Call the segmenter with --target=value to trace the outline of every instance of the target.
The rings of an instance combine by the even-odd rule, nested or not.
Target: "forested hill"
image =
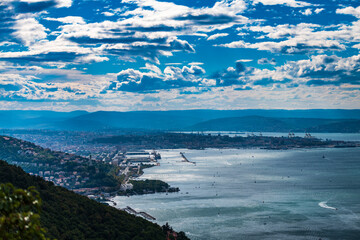
[[[54,186],[51,182],[47,182],[39,177],[32,176],[26,173],[19,167],[14,166],[0,160],[0,183],[11,183],[16,187],[25,189],[33,185],[38,190],[43,201],[42,205],[41,220],[42,226],[46,228],[49,237],[59,239],[93,240],[98,239],[119,239],[123,240],[130,239],[142,240],[161,239],[167,238],[159,225],[150,222],[144,219],[102,204],[83,196],[78,195],[73,192],[61,187]]]

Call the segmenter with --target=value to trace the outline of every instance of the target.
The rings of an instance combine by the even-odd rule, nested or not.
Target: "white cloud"
[[[47,31],[35,18],[19,19],[14,36],[22,40],[29,47],[29,51],[1,53],[1,57],[19,58],[23,56],[46,54],[51,52],[64,53],[71,53],[77,57],[75,63],[91,61],[95,62],[109,60],[104,55],[116,55],[121,59],[127,61],[135,61],[136,56],[144,59],[159,63],[159,56],[171,56],[175,52],[180,51],[195,52],[195,48],[186,41],[178,38],[182,36],[191,35],[206,37],[210,40],[226,36],[226,33],[215,34],[209,37],[206,33],[229,28],[237,24],[249,23],[248,19],[240,15],[246,8],[245,0],[222,1],[216,2],[213,7],[193,8],[169,2],[159,2],[155,0],[125,0],[124,3],[133,4],[135,9],[130,11],[118,10],[110,10],[102,13],[108,16],[114,11],[120,16],[118,20],[114,21],[92,22],[87,24],[81,16],[71,16],[56,18],[50,16],[43,19],[50,21],[56,21],[63,24],[49,34],[56,40],[45,40]],[[68,7],[72,5],[72,0],[57,0],[57,7]],[[62,61],[60,65],[64,67],[67,61]],[[41,0],[27,0],[31,2],[38,2]],[[45,11],[40,14],[49,14]]]
[[[235,62],[251,62],[254,60],[250,59],[240,59]]]
[[[309,8],[304,11],[301,11],[302,14],[307,16],[312,15],[312,10]]]
[[[201,62],[192,62],[188,63],[188,65],[202,65],[205,63]]]
[[[251,26],[247,28],[243,28],[256,33],[257,32],[261,34],[258,42],[246,42],[242,40],[223,44],[217,46],[232,48],[250,48],[274,52],[289,53],[299,53],[322,52],[331,50],[334,51],[346,50],[352,43],[360,41],[360,36],[359,32],[360,26],[360,21],[356,21],[349,25],[342,24],[335,26],[330,26],[324,29],[321,25],[308,23],[300,23],[296,25],[282,24],[283,25],[271,26],[266,25],[264,26]],[[267,38],[272,39],[280,39],[283,41],[277,41],[263,40]]]
[[[218,38],[227,36],[230,34],[226,33],[216,33],[218,34],[214,34],[208,37],[207,40],[214,40]]]
[[[241,41],[236,41],[229,43],[217,45],[217,46],[231,48],[246,48],[250,45],[249,44],[244,42],[245,41],[239,40]]]
[[[254,4],[261,3],[264,5],[287,5],[287,6],[296,8],[299,7],[305,7],[313,5],[311,4],[303,1],[291,0],[253,0]]]
[[[123,22],[129,24],[136,26],[148,27],[166,24],[168,26],[185,28],[182,31],[187,34],[192,34],[198,32],[208,32],[225,29],[231,27],[235,24],[244,24],[250,22],[247,18],[240,15],[246,8],[246,3],[242,0],[227,1],[223,0],[215,3],[213,7],[207,7],[195,9],[182,5],[177,5],[170,2],[160,2],[153,0],[146,0],[142,1],[138,0],[127,0],[123,2],[135,4],[139,7],[134,10],[123,13],[123,16],[132,16]],[[154,10],[148,10],[149,7]]]
[[[132,69],[128,69],[120,71],[117,75],[117,79],[110,82],[109,85],[102,90],[102,93],[117,91],[145,93],[149,91],[169,90],[176,88],[183,88],[197,86],[207,85],[209,83],[207,81],[203,81],[202,75],[205,73],[205,70],[199,66],[193,65],[189,67],[185,66],[181,68],[180,67],[168,66],[162,71],[156,66],[151,64],[147,64],[143,69],[148,70],[147,72],[143,72],[138,70]]]
[[[109,17],[116,15],[115,14],[111,12],[102,12],[103,15]]]
[[[351,47],[355,48],[360,49],[360,44],[356,44]]]
[[[356,8],[352,7],[348,7],[341,9],[337,9],[336,12],[338,14],[345,14],[352,15],[358,18],[360,18],[360,6]]]
[[[45,20],[52,21],[56,21],[67,24],[85,24],[85,22],[83,18],[79,16],[66,16],[68,17],[56,18],[49,18],[51,17],[44,18]]]
[[[47,37],[46,31],[48,30],[35,19],[33,18],[26,18],[24,19],[18,19],[16,22],[14,27],[15,31],[13,34],[16,38],[20,39],[24,44],[25,46],[29,46],[38,41]]]
[[[58,9],[59,8],[64,7],[71,7],[72,3],[72,0],[56,0],[57,4]]]
[[[318,14],[324,10],[326,9],[323,8],[316,8],[314,12],[317,14]]]

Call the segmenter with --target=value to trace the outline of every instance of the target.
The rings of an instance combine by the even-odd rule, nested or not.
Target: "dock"
[[[138,212],[132,208],[128,206],[126,208],[122,209],[124,211],[130,214],[131,214],[142,217],[148,220],[156,220],[156,218],[147,213],[142,211],[143,212]]]
[[[143,216],[145,219],[151,220],[155,220],[157,219],[145,212],[139,212],[139,215]]]
[[[180,152],[181,157],[182,155],[183,161],[184,162],[186,162],[191,163],[195,165],[196,165],[196,162],[189,161],[186,157],[183,152]]]

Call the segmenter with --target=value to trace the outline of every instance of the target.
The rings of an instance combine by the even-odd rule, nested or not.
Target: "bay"
[[[184,231],[192,239],[329,239],[357,239],[360,235],[360,148],[330,149],[319,149],[270,150],[254,149],[217,149],[195,150],[182,149],[170,150],[161,150],[160,166],[147,169],[140,179],[160,179],[175,187],[179,187],[181,191],[177,193],[160,193],[127,197],[117,197],[113,199],[117,204],[118,209],[128,206],[140,211],[145,211],[156,218],[156,222],[162,225],[168,222],[175,230]],[[188,159],[196,164],[182,162],[180,152],[184,152]]]

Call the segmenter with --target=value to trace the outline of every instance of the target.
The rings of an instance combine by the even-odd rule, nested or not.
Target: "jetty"
[[[156,220],[156,218],[147,213],[142,211],[143,212],[138,212],[129,206],[125,207],[127,208],[121,209],[124,211],[130,214],[137,215],[135,216],[140,216],[148,220]]]
[[[191,163],[195,165],[196,165],[196,162],[189,161],[186,157],[183,152],[180,152],[181,157],[182,155],[183,161],[184,162],[186,162]]]
[[[151,220],[155,220],[157,219],[145,212],[139,212],[139,215],[143,216],[145,219]]]

